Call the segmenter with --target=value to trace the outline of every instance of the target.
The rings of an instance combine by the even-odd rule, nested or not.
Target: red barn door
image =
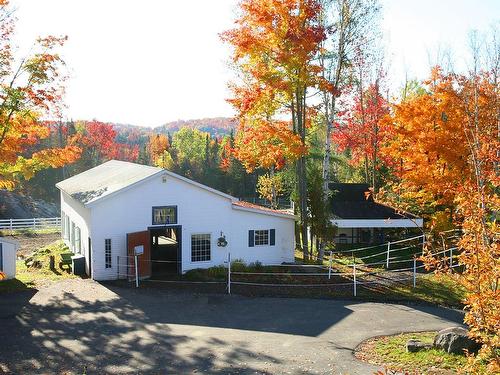
[[[143,254],[138,256],[138,270],[139,278],[149,278],[151,275],[151,263],[150,240],[150,231],[143,231],[141,232],[128,233],[127,235],[128,263],[129,276],[134,279],[135,275],[135,268],[134,247],[143,245],[144,250]]]

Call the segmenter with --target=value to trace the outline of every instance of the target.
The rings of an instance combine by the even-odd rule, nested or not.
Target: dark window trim
[[[167,206],[153,206],[152,209],[152,225],[174,225],[178,223],[178,209],[177,205],[171,205]],[[173,208],[174,210],[175,222],[171,223],[155,223],[154,218],[155,215],[154,214],[155,209],[162,209],[165,208]]]
[[[248,245],[250,247],[271,246],[275,246],[276,242],[276,231],[273,227],[272,229],[257,229],[249,230]],[[268,240],[267,244],[257,244],[256,241],[256,236],[258,231],[267,231],[268,235],[267,236]]]
[[[105,268],[108,269],[108,268],[112,268],[112,239],[110,238],[106,238],[104,242],[105,242]],[[109,244],[109,250],[108,247],[108,242]]]

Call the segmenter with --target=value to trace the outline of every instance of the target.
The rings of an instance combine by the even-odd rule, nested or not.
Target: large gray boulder
[[[442,330],[438,332],[434,339],[434,346],[444,350],[448,353],[460,354],[464,354],[464,350],[467,350],[471,353],[476,353],[480,348],[480,344],[468,337],[468,331],[461,327],[451,327]]]

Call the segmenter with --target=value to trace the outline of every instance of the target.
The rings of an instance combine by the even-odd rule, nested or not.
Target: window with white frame
[[[111,265],[112,261],[111,244],[111,239],[105,239],[105,268],[111,268],[112,264]]]
[[[255,230],[254,233],[254,242],[255,246],[264,245],[269,245],[269,230]]]
[[[275,246],[276,240],[276,229],[267,229],[263,230],[262,229],[258,230],[248,230],[248,247],[261,246]]]
[[[80,253],[81,253],[81,232],[79,227],[77,225],[75,228],[75,252]]]
[[[61,229],[62,237],[65,238],[66,232],[66,216],[64,212],[65,211],[61,211]]]
[[[192,234],[191,237],[191,261],[194,262],[206,261],[210,261],[211,257],[211,234]]]
[[[65,233],[64,237],[65,239],[69,239],[70,237],[70,219],[68,215],[65,215]]]
[[[71,228],[70,241],[72,250],[74,251],[75,247],[75,223],[71,221]]]

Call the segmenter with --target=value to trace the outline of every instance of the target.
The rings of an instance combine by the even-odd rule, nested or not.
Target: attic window
[[[153,207],[152,218],[152,224],[155,225],[177,224],[177,206],[163,206],[161,207]]]

